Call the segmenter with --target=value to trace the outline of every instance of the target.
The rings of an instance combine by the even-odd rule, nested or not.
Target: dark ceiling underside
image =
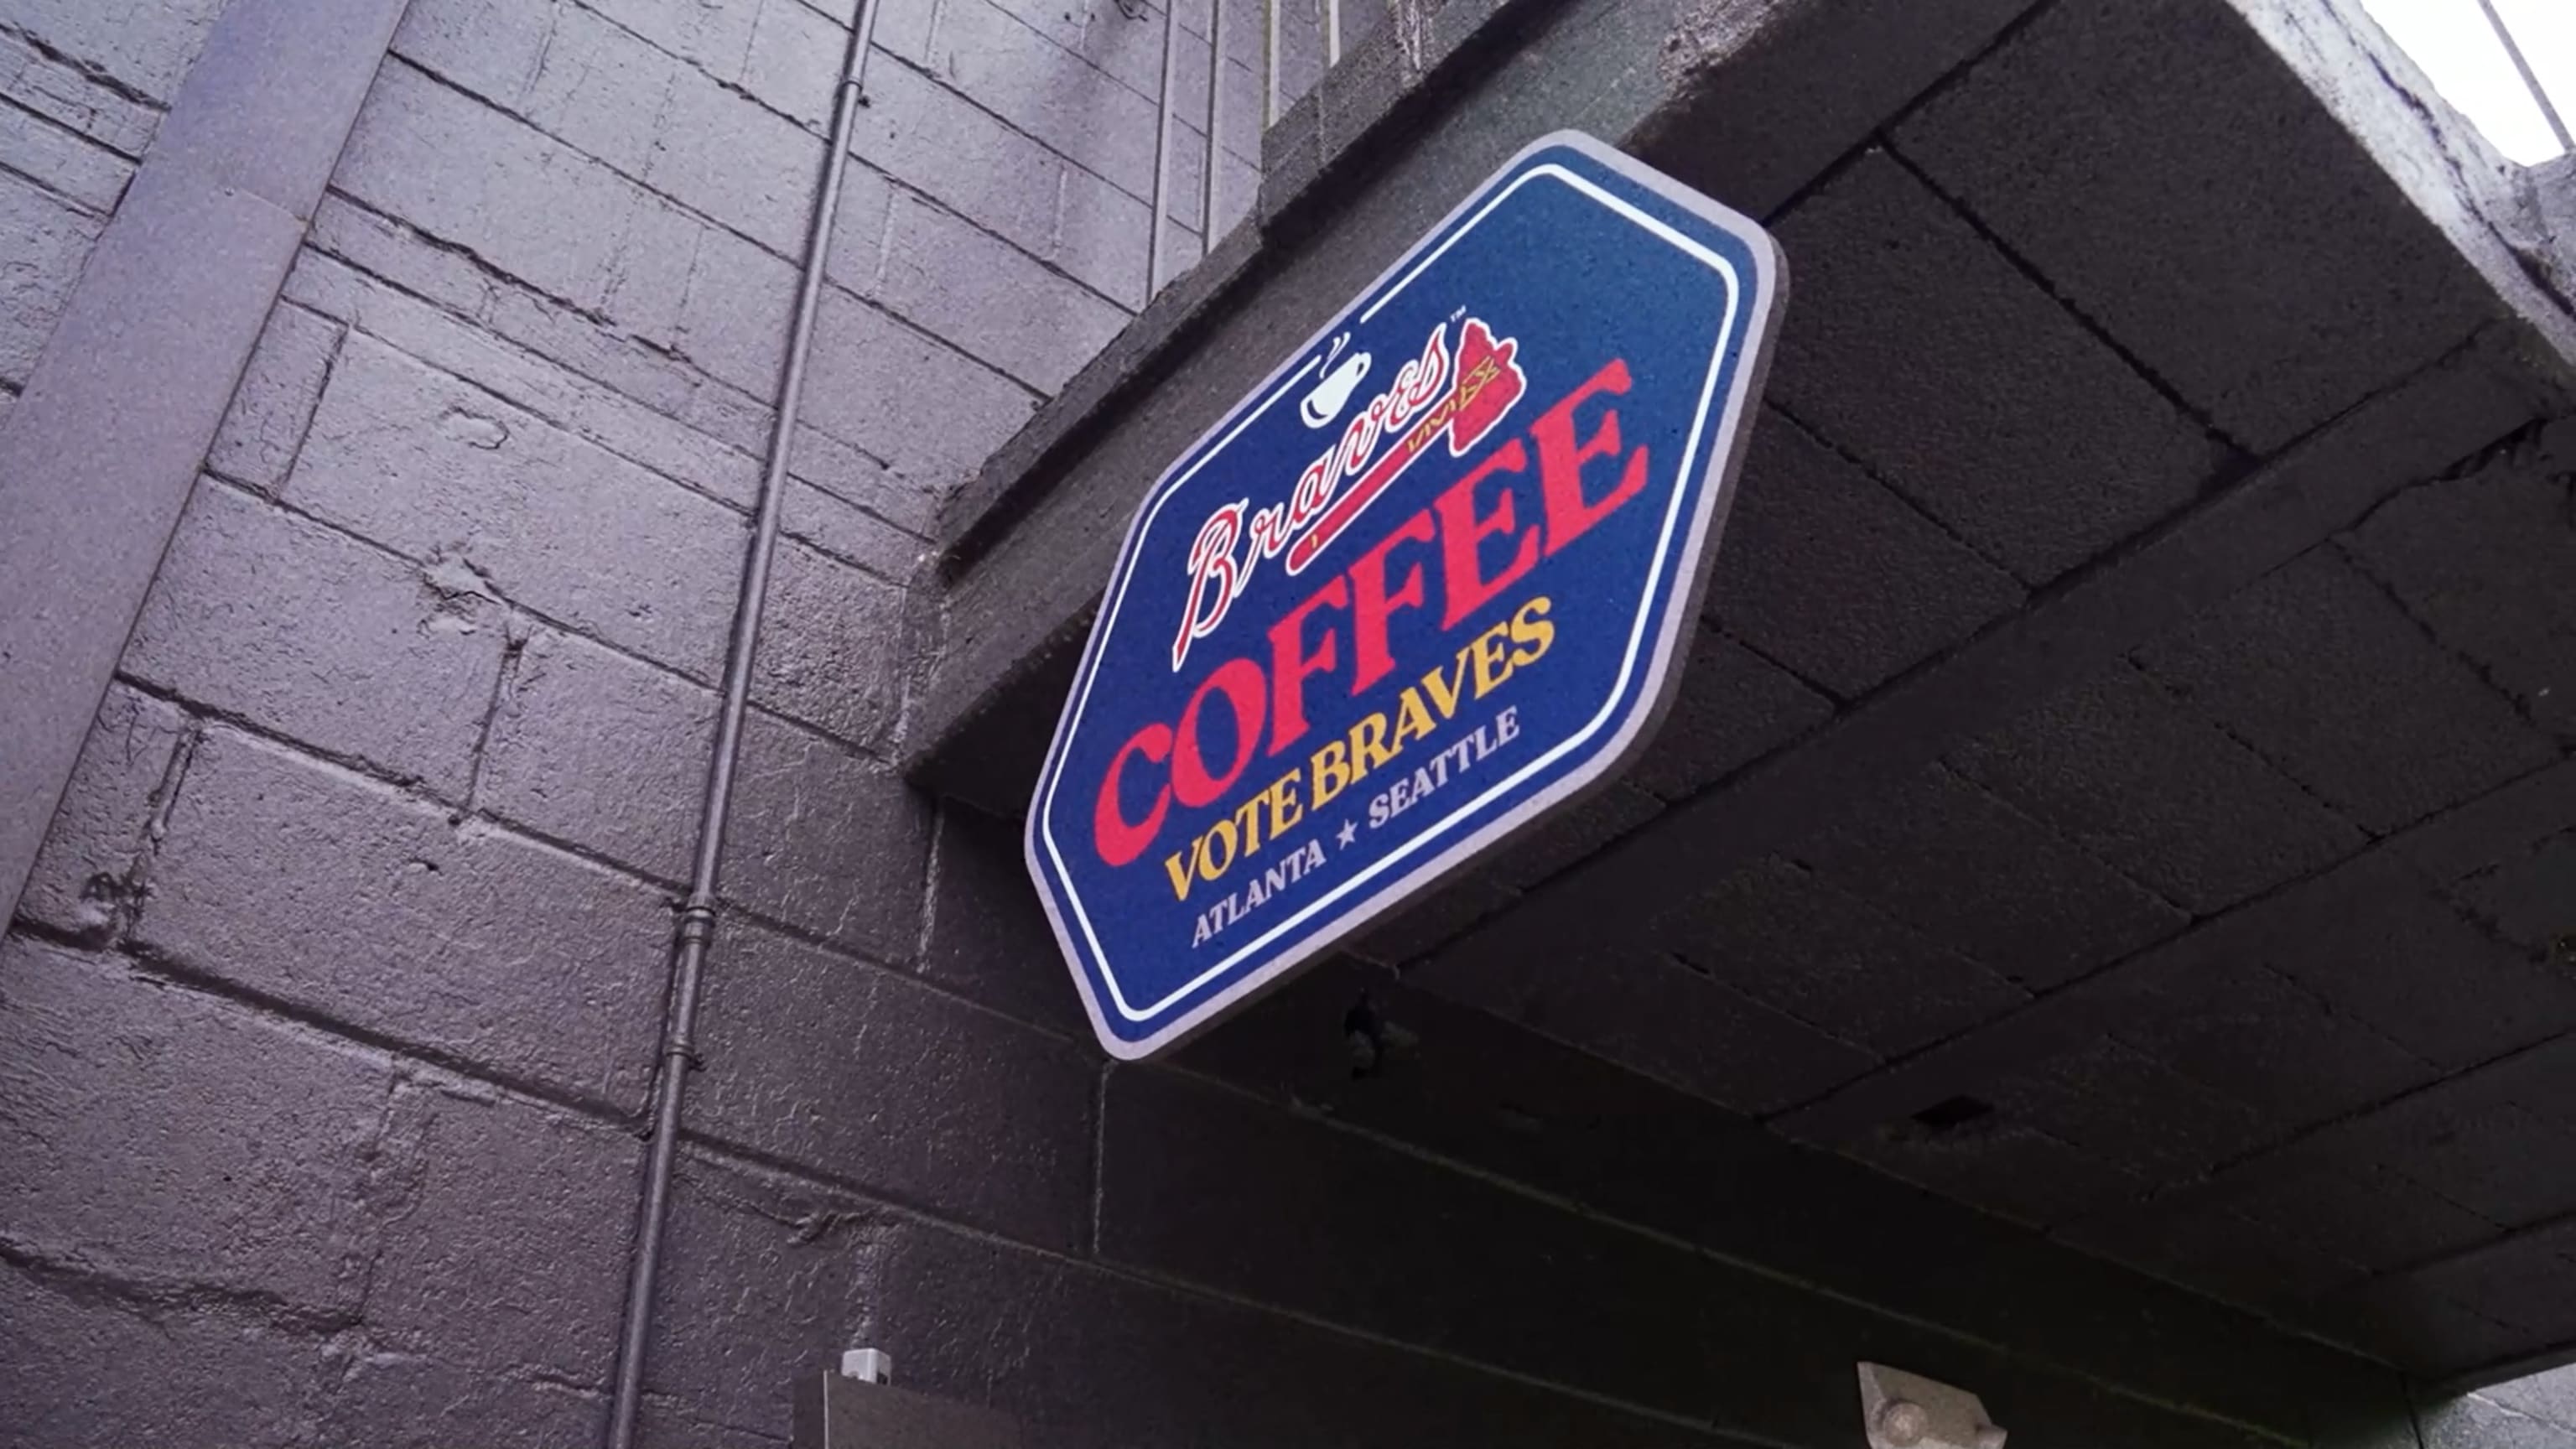
[[[2576,482],[2566,370],[2568,257],[2484,218],[2519,183],[2392,82],[2409,78],[2363,21],[2327,0],[2061,0],[2029,7],[1769,217],[1791,262],[1787,324],[1681,702],[1633,775],[1370,942],[1408,980],[2049,1234],[2440,1378],[2576,1350]],[[1730,198],[1722,136],[1686,121],[1647,128],[1647,157]],[[1007,597],[1011,549],[997,549],[984,589]]]
[[[2049,6],[1773,220],[1794,272],[1789,321],[1682,705],[1635,777],[1443,909],[1491,916],[1413,968],[1417,980],[2054,1235],[2437,1375],[2504,1363],[2576,1342],[2576,696],[2576,421],[2504,353],[2494,296],[2252,31],[2221,4],[2094,2]]]

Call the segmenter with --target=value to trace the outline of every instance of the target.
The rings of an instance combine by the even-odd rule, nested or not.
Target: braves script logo
[[[1289,500],[1249,512],[1249,498],[1215,508],[1195,537],[1186,566],[1192,582],[1171,654],[1173,670],[1180,670],[1194,641],[1214,631],[1250,582],[1259,561],[1286,553],[1289,574],[1301,574],[1445,433],[1450,457],[1462,457],[1494,429],[1526,390],[1526,376],[1516,359],[1517,339],[1496,340],[1486,322],[1465,318],[1454,360],[1449,349],[1446,322],[1434,328],[1418,358],[1405,364],[1389,386],[1353,417],[1339,441],[1304,469]],[[1377,445],[1389,436],[1396,440],[1381,453]]]

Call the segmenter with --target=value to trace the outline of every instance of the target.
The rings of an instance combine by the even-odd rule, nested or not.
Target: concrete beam
[[[1382,26],[1270,131],[1257,221],[1164,295],[997,456],[942,517],[948,583],[937,649],[908,715],[902,758],[916,782],[1004,815],[1021,811],[1103,584],[1143,484],[1491,169],[1536,135],[1567,126],[1607,138],[1752,215],[1774,211],[1944,75],[1984,49],[2032,0],[1983,0],[1934,8],[1882,0],[1805,0],[1768,4],[1669,0],[1481,0],[1426,9],[1427,26]]]
[[[2150,997],[2178,993],[2192,976],[2225,965],[2226,942],[2273,900],[2217,916],[2102,971],[1971,1029],[1773,1120],[1775,1130],[1818,1146],[1839,1146],[1875,1126],[1959,1094],[1975,1092],[1990,1074],[2020,1069],[2131,1019]],[[2491,794],[2387,839],[2314,879],[2320,890],[2331,890],[2338,875],[2366,879],[2376,872],[2413,873],[2446,882],[2527,847],[2576,818],[2576,765],[2562,763],[2515,781]]]
[[[2303,840],[2252,840],[2231,873],[2159,877],[2176,852],[2151,849],[2125,866],[2172,897],[2159,903],[2034,825],[1913,880],[1918,897],[2046,845],[2133,906],[2134,926],[1997,962],[2042,995],[1930,1047],[1901,1035],[1860,1062],[1853,1016],[1789,1016],[1765,985],[1707,970],[1669,926],[1676,905],[1844,823],[1902,815],[1935,762],[2109,669],[2404,495],[2576,408],[2576,311],[2568,292],[2576,172],[2505,170],[2346,0],[2060,0],[2044,7],[1572,2],[1544,13],[1505,5],[1441,70],[1408,70],[1409,52],[1369,56],[1276,128],[1261,226],[1192,277],[1002,454],[948,522],[942,654],[924,669],[904,745],[914,780],[1005,815],[1020,810],[1124,526],[1146,480],[1502,154],[1549,126],[1585,127],[1740,208],[1775,218],[1802,277],[1757,454],[1705,643],[1748,649],[1840,711],[1653,796],[1527,874],[1487,871],[1481,901],[1387,956],[1412,958],[1408,984],[1742,1111],[1777,1112],[1780,1133],[1830,1147],[2100,1037],[2133,999],[2170,1012],[2177,973],[2154,938],[2309,872],[2332,875],[2361,834],[2311,805]],[[2382,755],[2346,750],[2328,794],[2378,831],[2453,807],[2353,867],[2429,873],[2534,818],[2558,822],[2554,777],[2531,776],[2544,742],[2481,689],[2463,688],[2499,725],[2495,749],[2439,780],[2399,780]],[[2554,1026],[2557,1016],[2500,1008],[2380,1027],[2440,1069],[2463,1070]],[[1954,581],[1930,590],[1958,619],[1905,610],[1925,635],[1852,660],[1784,626],[1784,616],[1849,642],[1933,565],[1989,588],[1979,608]],[[2420,1367],[2504,1356],[2465,1328],[2441,1342],[2374,1330],[2368,1350]],[[1837,501],[1897,567],[1796,595],[1773,574],[1814,581],[1866,554],[1826,519]],[[2501,678],[2536,677],[2523,636],[2451,620]],[[2221,1111],[2194,1174],[2259,1149],[2255,1115]],[[2307,1123],[2421,1083],[2347,1074]],[[2256,784],[2292,785],[2210,730],[2195,736]],[[2352,983],[2367,1017],[2405,994],[2377,977]],[[1737,949],[1752,976],[1795,975],[1762,949]],[[1768,528],[1770,575],[1733,549]],[[2114,486],[2150,451],[2165,465],[2126,491]],[[2404,701],[2419,722],[2441,713],[2431,691]],[[2093,1225],[2082,1205],[2031,1220]]]
[[[1928,8],[1877,3],[1681,4],[1589,0],[1548,10],[1504,2],[1442,8],[1444,30],[1386,26],[1270,132],[1257,222],[1169,291],[996,456],[941,517],[947,579],[936,662],[928,665],[905,728],[904,765],[919,783],[1005,814],[1020,809],[1139,486],[1490,165],[1534,134],[1571,124],[1614,140],[1734,206],[1767,216],[1802,198],[1802,189],[1884,130],[1941,161],[1938,129],[1895,123],[1936,87],[1952,116],[2021,103],[2005,82],[1963,99],[1968,62],[2024,44],[2025,29],[2084,30],[2086,21],[2052,13],[2025,27],[2023,0]],[[2297,136],[2320,172],[2386,223],[2351,227],[2350,269],[2403,262],[2434,274],[2418,330],[2434,345],[2482,319],[2502,326],[2483,345],[2549,392],[2566,388],[2576,335],[2552,228],[2576,179],[2514,175],[2344,0],[2213,0],[2202,26],[2228,54],[2234,104],[2268,112],[2308,110]],[[2413,369],[2319,380],[2295,397],[2258,399],[2235,412],[2263,454]],[[2009,215],[2014,176],[1959,171],[1986,192],[1954,198],[2010,241],[2078,256],[2095,243],[2078,229],[2043,235]],[[2165,206],[2192,262],[2224,261],[2228,217],[2144,195],[2102,198],[2102,216],[2134,204]],[[2127,292],[2116,261],[2076,310],[2116,333],[2121,305],[2157,309]],[[2350,301],[2311,287],[2319,326]],[[2148,374],[2190,401],[2199,378]]]
[[[403,9],[404,0],[232,0],[216,23],[0,434],[0,657],[0,904],[15,904],[191,488]]]
[[[2431,220],[2531,337],[2533,355],[2563,383],[2576,376],[2576,157],[2527,170],[2505,160],[2364,12],[2361,0],[2224,0],[2284,61],[2328,113],[2362,145],[2423,217]]]

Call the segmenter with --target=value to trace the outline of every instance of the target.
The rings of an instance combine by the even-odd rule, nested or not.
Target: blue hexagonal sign
[[[1786,286],[1777,246],[1753,223],[1591,138],[1563,132],[1516,155],[1169,467],[1147,493],[1128,531],[1033,798],[1026,858],[1103,1046],[1122,1059],[1147,1056],[1218,1020],[1352,933],[1534,825],[1624,767],[1649,737],[1672,697]]]

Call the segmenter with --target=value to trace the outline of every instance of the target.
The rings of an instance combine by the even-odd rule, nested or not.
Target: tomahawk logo
[[[1181,670],[1193,642],[1215,631],[1251,580],[1260,561],[1285,554],[1288,573],[1301,574],[1445,434],[1450,457],[1463,457],[1498,426],[1527,388],[1516,339],[1498,339],[1482,319],[1466,317],[1453,358],[1445,322],[1432,330],[1419,357],[1406,363],[1386,389],[1353,416],[1340,439],[1305,468],[1288,499],[1251,511],[1249,499],[1238,499],[1213,510],[1196,535],[1185,566],[1191,582],[1170,657],[1174,672]]]

